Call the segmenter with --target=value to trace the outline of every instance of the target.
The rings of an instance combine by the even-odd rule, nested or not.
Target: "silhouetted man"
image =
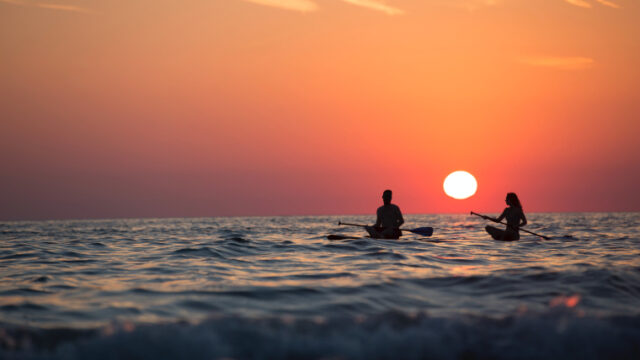
[[[366,226],[366,230],[372,238],[398,239],[402,234],[399,228],[404,222],[402,214],[398,206],[391,204],[392,194],[392,190],[384,190],[382,197],[384,205],[377,209],[377,218],[374,226]]]

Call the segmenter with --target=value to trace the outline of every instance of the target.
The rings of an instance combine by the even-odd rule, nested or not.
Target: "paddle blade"
[[[431,236],[433,233],[433,228],[431,227],[423,227],[419,228],[408,230],[409,231],[416,234],[423,236]]]

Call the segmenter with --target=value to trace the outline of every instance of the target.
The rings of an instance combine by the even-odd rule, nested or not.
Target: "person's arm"
[[[502,213],[498,218],[490,218],[490,220],[491,220],[498,223],[502,221],[506,216],[507,208],[505,208]]]
[[[398,215],[398,228],[403,225],[405,221],[404,220],[401,212],[399,208],[400,207],[397,207]]]
[[[523,211],[521,211],[521,222],[519,226],[521,227],[526,225],[527,224],[527,220],[525,215]]]
[[[380,209],[378,209],[376,213],[377,217],[376,222],[374,225],[374,227],[381,227],[382,220],[381,213]]]

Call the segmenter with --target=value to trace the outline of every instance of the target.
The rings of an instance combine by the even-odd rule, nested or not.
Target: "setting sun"
[[[468,198],[472,196],[476,193],[477,187],[477,182],[473,175],[465,171],[455,171],[447,176],[444,181],[443,187],[446,194],[451,197],[455,199],[464,199]]]

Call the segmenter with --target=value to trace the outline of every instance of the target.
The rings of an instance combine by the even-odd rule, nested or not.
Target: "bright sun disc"
[[[446,194],[451,197],[455,199],[465,199],[470,197],[476,193],[477,187],[477,182],[473,175],[465,171],[455,171],[447,176],[444,181],[443,187]]]

